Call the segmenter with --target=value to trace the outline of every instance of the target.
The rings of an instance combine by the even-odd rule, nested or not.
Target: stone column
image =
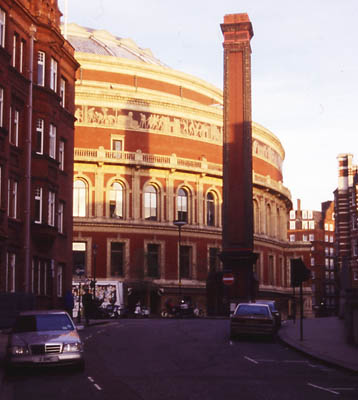
[[[256,261],[257,255],[253,253],[253,206],[252,183],[252,143],[251,120],[251,54],[250,41],[253,35],[252,25],[247,14],[233,14],[224,16],[224,23],[220,25],[224,36],[224,121],[223,156],[223,250],[220,256],[224,267],[224,273],[232,273],[234,277],[234,283],[229,289],[230,302],[247,301],[255,297],[255,287],[253,277],[253,265]]]

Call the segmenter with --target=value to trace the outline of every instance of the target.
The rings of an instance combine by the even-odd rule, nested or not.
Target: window
[[[289,217],[291,220],[296,218],[296,211],[295,210],[291,210],[289,214]]]
[[[325,266],[328,267],[329,267],[329,259],[327,258],[325,258]]]
[[[34,222],[37,223],[42,223],[42,213],[43,195],[43,191],[41,187],[36,187],[35,189],[34,206],[35,204]]]
[[[354,281],[358,281],[358,270],[353,270],[353,279]]]
[[[51,226],[55,226],[55,202],[56,196],[55,192],[49,191],[48,198],[48,225]]]
[[[330,255],[333,256],[334,256],[334,249],[332,246],[330,249]]]
[[[17,109],[12,112],[12,108],[10,106],[10,120],[9,139],[10,143],[16,146],[18,146],[19,131],[19,127],[20,113]]]
[[[0,9],[0,46],[4,48],[5,46],[5,32],[6,16],[5,12],[1,7]]]
[[[334,269],[334,259],[330,259],[330,268],[333,269]]]
[[[218,271],[219,257],[218,259],[219,249],[217,248],[209,248],[209,270],[210,272],[214,272]]]
[[[62,297],[63,295],[63,275],[64,265],[60,264],[57,267],[57,297]]]
[[[327,247],[325,247],[325,255],[328,256],[329,254],[329,248]]]
[[[311,270],[311,279],[315,279],[316,278],[316,274],[314,270]],[[313,289],[313,284],[312,286],[312,291]]]
[[[295,236],[296,235],[292,234],[290,236],[290,242],[294,242],[295,240]]]
[[[313,218],[313,214],[312,210],[309,210],[308,209],[307,214],[308,219],[312,219]]]
[[[144,195],[144,213],[145,219],[152,220],[157,220],[157,192],[154,186],[150,185],[146,187]]]
[[[17,208],[18,188],[18,182],[12,179],[8,179],[8,216],[12,218],[17,218]]]
[[[311,257],[310,263],[311,261],[311,266],[314,266],[315,265],[315,261],[314,257]]]
[[[111,276],[123,276],[124,270],[124,243],[118,242],[112,242],[111,245]]]
[[[329,242],[329,237],[326,233],[325,238],[325,242]]]
[[[73,262],[72,263],[73,267],[72,271],[73,275],[78,275],[78,271],[82,271],[84,272],[86,268],[86,242],[73,242],[72,245]]]
[[[55,126],[52,124],[50,124],[49,137],[49,156],[54,159],[56,159],[56,126]]]
[[[330,243],[333,243],[334,241],[334,237],[332,236],[330,236]]]
[[[59,169],[62,171],[64,171],[65,165],[65,142],[62,140],[60,140],[59,143]]]
[[[309,221],[309,229],[315,229],[315,222],[313,221]]]
[[[303,241],[306,242],[308,241],[308,236],[304,234],[303,237]]]
[[[308,229],[308,221],[302,221],[302,229]]]
[[[36,153],[39,154],[43,154],[43,150],[44,134],[44,120],[42,119],[37,119],[36,128],[35,148]]]
[[[160,246],[157,244],[148,244],[147,249],[147,257],[148,269],[147,273],[149,277],[157,278],[160,274],[159,273],[159,266]]]
[[[19,69],[20,73],[23,73],[24,71],[24,57],[25,41],[23,40],[21,40],[20,45],[20,52]]]
[[[5,290],[8,292],[15,292],[16,288],[16,279],[15,281],[16,276],[15,272],[16,264],[16,255],[13,253],[7,253],[6,258],[6,286]]]
[[[80,180],[76,180],[74,183],[73,205],[73,216],[78,217],[84,217],[88,214],[86,212],[87,206],[87,187],[84,181]]]
[[[112,186],[110,193],[110,217],[113,218],[123,218],[123,188],[121,184],[117,182],[114,182]]]
[[[4,104],[4,89],[0,87],[0,127],[3,127],[3,120]]]
[[[61,103],[60,101],[61,106],[65,108],[66,106],[66,88],[67,84],[66,80],[62,77],[61,76],[60,85],[60,93]]]
[[[64,202],[61,202],[60,200],[58,207],[58,232],[60,233],[64,233]]]
[[[13,36],[13,40],[12,57],[12,67],[16,68],[16,50],[17,46],[18,36],[19,35],[15,34]]]
[[[308,215],[307,210],[303,210],[302,213],[302,219],[307,219]]]
[[[327,223],[324,224],[324,228],[327,232],[329,229],[329,224]]]
[[[207,225],[210,226],[214,226],[215,224],[215,199],[213,193],[208,193],[207,196]]]
[[[274,257],[271,255],[269,255],[268,258],[268,284],[272,286],[276,285],[275,284],[275,282],[274,275],[275,275],[274,270]]]
[[[113,139],[112,142],[112,150],[115,151],[122,151],[123,149],[123,145],[122,140]]]
[[[191,252],[192,250],[190,246],[180,246],[179,251],[179,268],[180,278],[189,279],[191,278]]]
[[[315,239],[314,234],[309,234],[309,241],[314,241]]]
[[[39,86],[45,86],[45,53],[41,51],[39,51],[38,54],[38,66],[37,73],[38,71],[37,78],[37,82]]]
[[[51,57],[50,73],[51,71],[50,80],[50,88],[56,92],[57,92],[57,74],[58,64],[56,60],[52,58]]]
[[[181,221],[185,221],[188,222],[188,196],[186,190],[185,190],[181,188],[178,192],[177,201],[177,219]]]
[[[290,224],[290,230],[292,230],[296,229],[296,222],[294,221],[290,221],[289,226]]]
[[[329,229],[330,231],[334,231],[334,225],[333,224],[329,224]]]

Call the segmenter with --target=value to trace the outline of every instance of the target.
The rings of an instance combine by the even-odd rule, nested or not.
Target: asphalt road
[[[228,336],[229,324],[228,320],[212,320],[208,319],[192,320],[129,319],[112,322],[106,325],[89,327],[82,331],[86,353],[86,368],[84,372],[76,372],[57,369],[22,371],[19,375],[8,378],[7,387],[8,400],[83,400],[111,399],[126,400],[237,400],[266,399],[264,400],[354,399],[358,399],[358,380],[356,375],[332,368],[311,360],[276,341],[248,338],[232,342]]]

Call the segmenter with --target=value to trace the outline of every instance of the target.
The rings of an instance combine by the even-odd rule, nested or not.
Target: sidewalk
[[[326,317],[322,318],[303,319],[303,341],[300,340],[300,320],[298,319],[294,325],[292,320],[284,322],[278,334],[281,340],[291,347],[310,355],[315,358],[336,366],[342,367],[353,372],[358,372],[358,346],[350,345],[345,342],[344,333],[344,321],[336,317]]]

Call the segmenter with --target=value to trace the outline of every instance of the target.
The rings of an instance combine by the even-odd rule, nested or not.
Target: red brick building
[[[217,256],[222,248],[222,192],[223,92],[198,78],[168,68],[147,49],[139,48],[132,40],[115,37],[106,31],[96,31],[71,25],[67,27],[68,39],[75,49],[75,57],[81,66],[77,73],[74,181],[74,256],[73,273],[76,281],[76,270],[84,268],[87,284],[95,276],[97,280],[124,283],[125,301],[131,309],[138,300],[151,308],[152,313],[158,313],[168,298],[176,302],[180,296],[187,296],[210,313],[220,312],[226,288],[222,284],[222,267]],[[282,166],[285,154],[279,139],[271,132],[258,124],[252,123],[254,240],[254,250],[258,255],[255,271],[259,284],[261,297],[278,299],[287,315],[290,311],[292,291],[290,284],[290,259],[308,252],[306,244],[287,242],[288,213],[292,206],[290,191],[283,185]],[[186,221],[179,231],[175,223],[176,219]],[[306,289],[307,305],[310,310],[310,290]]]
[[[303,242],[311,245],[309,256],[305,258],[305,264],[311,271],[311,278],[310,283],[312,287],[312,305],[314,313],[318,316],[327,315],[335,315],[338,311],[338,304],[339,288],[338,273],[335,254],[335,224],[334,201],[329,201],[322,203],[321,211],[305,210],[301,209],[301,203],[298,199],[296,209],[290,211],[290,217],[288,231],[288,237],[291,242]]]
[[[72,263],[72,196],[73,162],[74,100],[75,72],[78,66],[73,56],[73,48],[64,39],[60,30],[60,13],[56,0],[43,1],[13,0],[0,0],[0,291],[8,293],[33,293],[37,298],[36,307],[50,307],[59,305],[65,289],[71,286],[72,275],[68,271]]]

